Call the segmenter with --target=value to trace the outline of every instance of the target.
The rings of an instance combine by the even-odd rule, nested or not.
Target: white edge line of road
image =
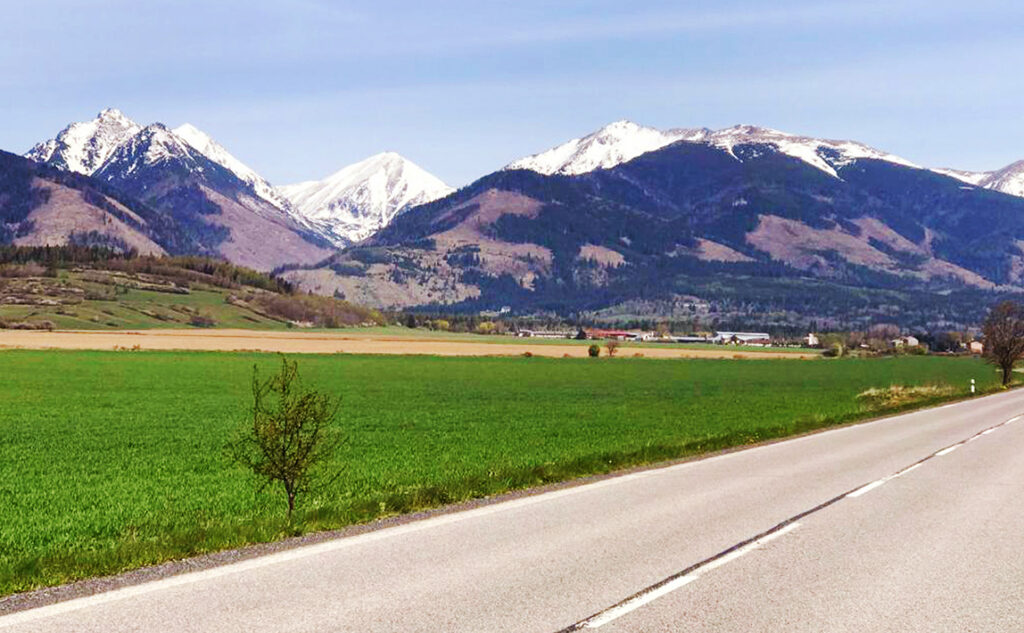
[[[737,559],[744,555],[762,547],[769,542],[786,534],[799,526],[799,522],[795,522],[710,562],[694,570],[690,573],[667,582],[612,608],[598,614],[587,621],[582,628],[598,628],[627,614],[700,578],[701,573],[713,570]]]
[[[169,577],[0,616],[0,629],[163,590],[227,576],[281,563],[348,548],[363,544],[489,515],[655,475],[673,472],[712,460],[721,460],[811,440],[825,433],[839,433],[856,431],[904,417],[927,413],[937,409],[924,409],[864,423],[838,427],[820,432],[734,451],[720,455],[613,477],[600,481],[506,501],[487,506],[439,516],[379,530],[282,551],[200,571],[184,573]],[[939,408],[957,407],[977,402],[969,400],[945,405]],[[864,487],[882,485],[884,479]],[[1022,414],[1012,420],[1024,418]]]

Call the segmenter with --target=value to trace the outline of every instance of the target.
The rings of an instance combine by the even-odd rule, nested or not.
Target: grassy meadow
[[[948,384],[953,390],[938,390],[942,398],[963,395],[972,377],[983,391],[995,387],[997,374],[974,358],[929,357],[827,360],[702,360],[598,359],[319,355],[298,358],[302,376],[309,385],[343,395],[341,422],[350,440],[335,459],[343,474],[327,489],[301,500],[295,525],[285,523],[283,502],[276,491],[255,494],[251,476],[222,457],[223,444],[247,413],[252,366],[257,363],[265,375],[280,364],[275,355],[239,353],[14,351],[0,353],[0,595],[306,531],[338,527],[387,515],[582,475],[774,438],[876,414],[885,407],[869,409],[856,396],[874,386]]]

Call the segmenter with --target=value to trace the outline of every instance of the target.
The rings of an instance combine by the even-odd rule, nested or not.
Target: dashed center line
[[[687,570],[684,574],[674,576],[631,597],[615,606],[600,613],[576,625],[571,630],[598,628],[631,612],[700,578],[700,574],[693,572],[706,572],[722,566],[780,537],[798,527],[800,523],[794,522],[710,561]]]
[[[914,471],[933,458],[948,455],[963,445],[995,431],[1003,426],[1024,418],[1023,414],[979,432],[966,439],[939,450],[913,464],[887,476],[846,492],[780,523],[773,528],[650,586],[617,604],[558,632],[563,633],[600,627],[701,578],[699,572],[707,572],[729,563],[798,527],[798,520],[822,510],[846,498],[856,498],[892,480]]]
[[[852,498],[856,498],[882,485],[887,481],[887,477],[883,479],[880,479],[870,483],[846,495],[846,497]]]

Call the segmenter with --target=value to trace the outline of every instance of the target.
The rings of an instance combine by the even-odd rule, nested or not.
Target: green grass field
[[[942,382],[964,388],[973,377],[984,390],[995,386],[996,373],[972,358],[910,357],[835,361],[463,358],[326,355],[298,359],[308,384],[343,395],[343,423],[351,440],[336,459],[345,472],[330,488],[302,501],[295,526],[285,524],[282,499],[269,492],[256,496],[251,478],[222,458],[222,446],[247,409],[252,364],[269,371],[279,364],[275,355],[238,353],[48,352],[18,350],[0,353],[0,595],[305,531],[337,527],[385,515],[628,466],[760,441],[871,415],[854,398],[867,387]]]

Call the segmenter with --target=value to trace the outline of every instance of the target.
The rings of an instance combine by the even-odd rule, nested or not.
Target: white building
[[[896,348],[905,347],[917,347],[920,343],[919,339],[911,335],[907,335],[890,341],[891,346]]]
[[[762,346],[768,346],[772,343],[769,333],[743,332],[717,332],[711,341],[718,344],[736,344]]]

